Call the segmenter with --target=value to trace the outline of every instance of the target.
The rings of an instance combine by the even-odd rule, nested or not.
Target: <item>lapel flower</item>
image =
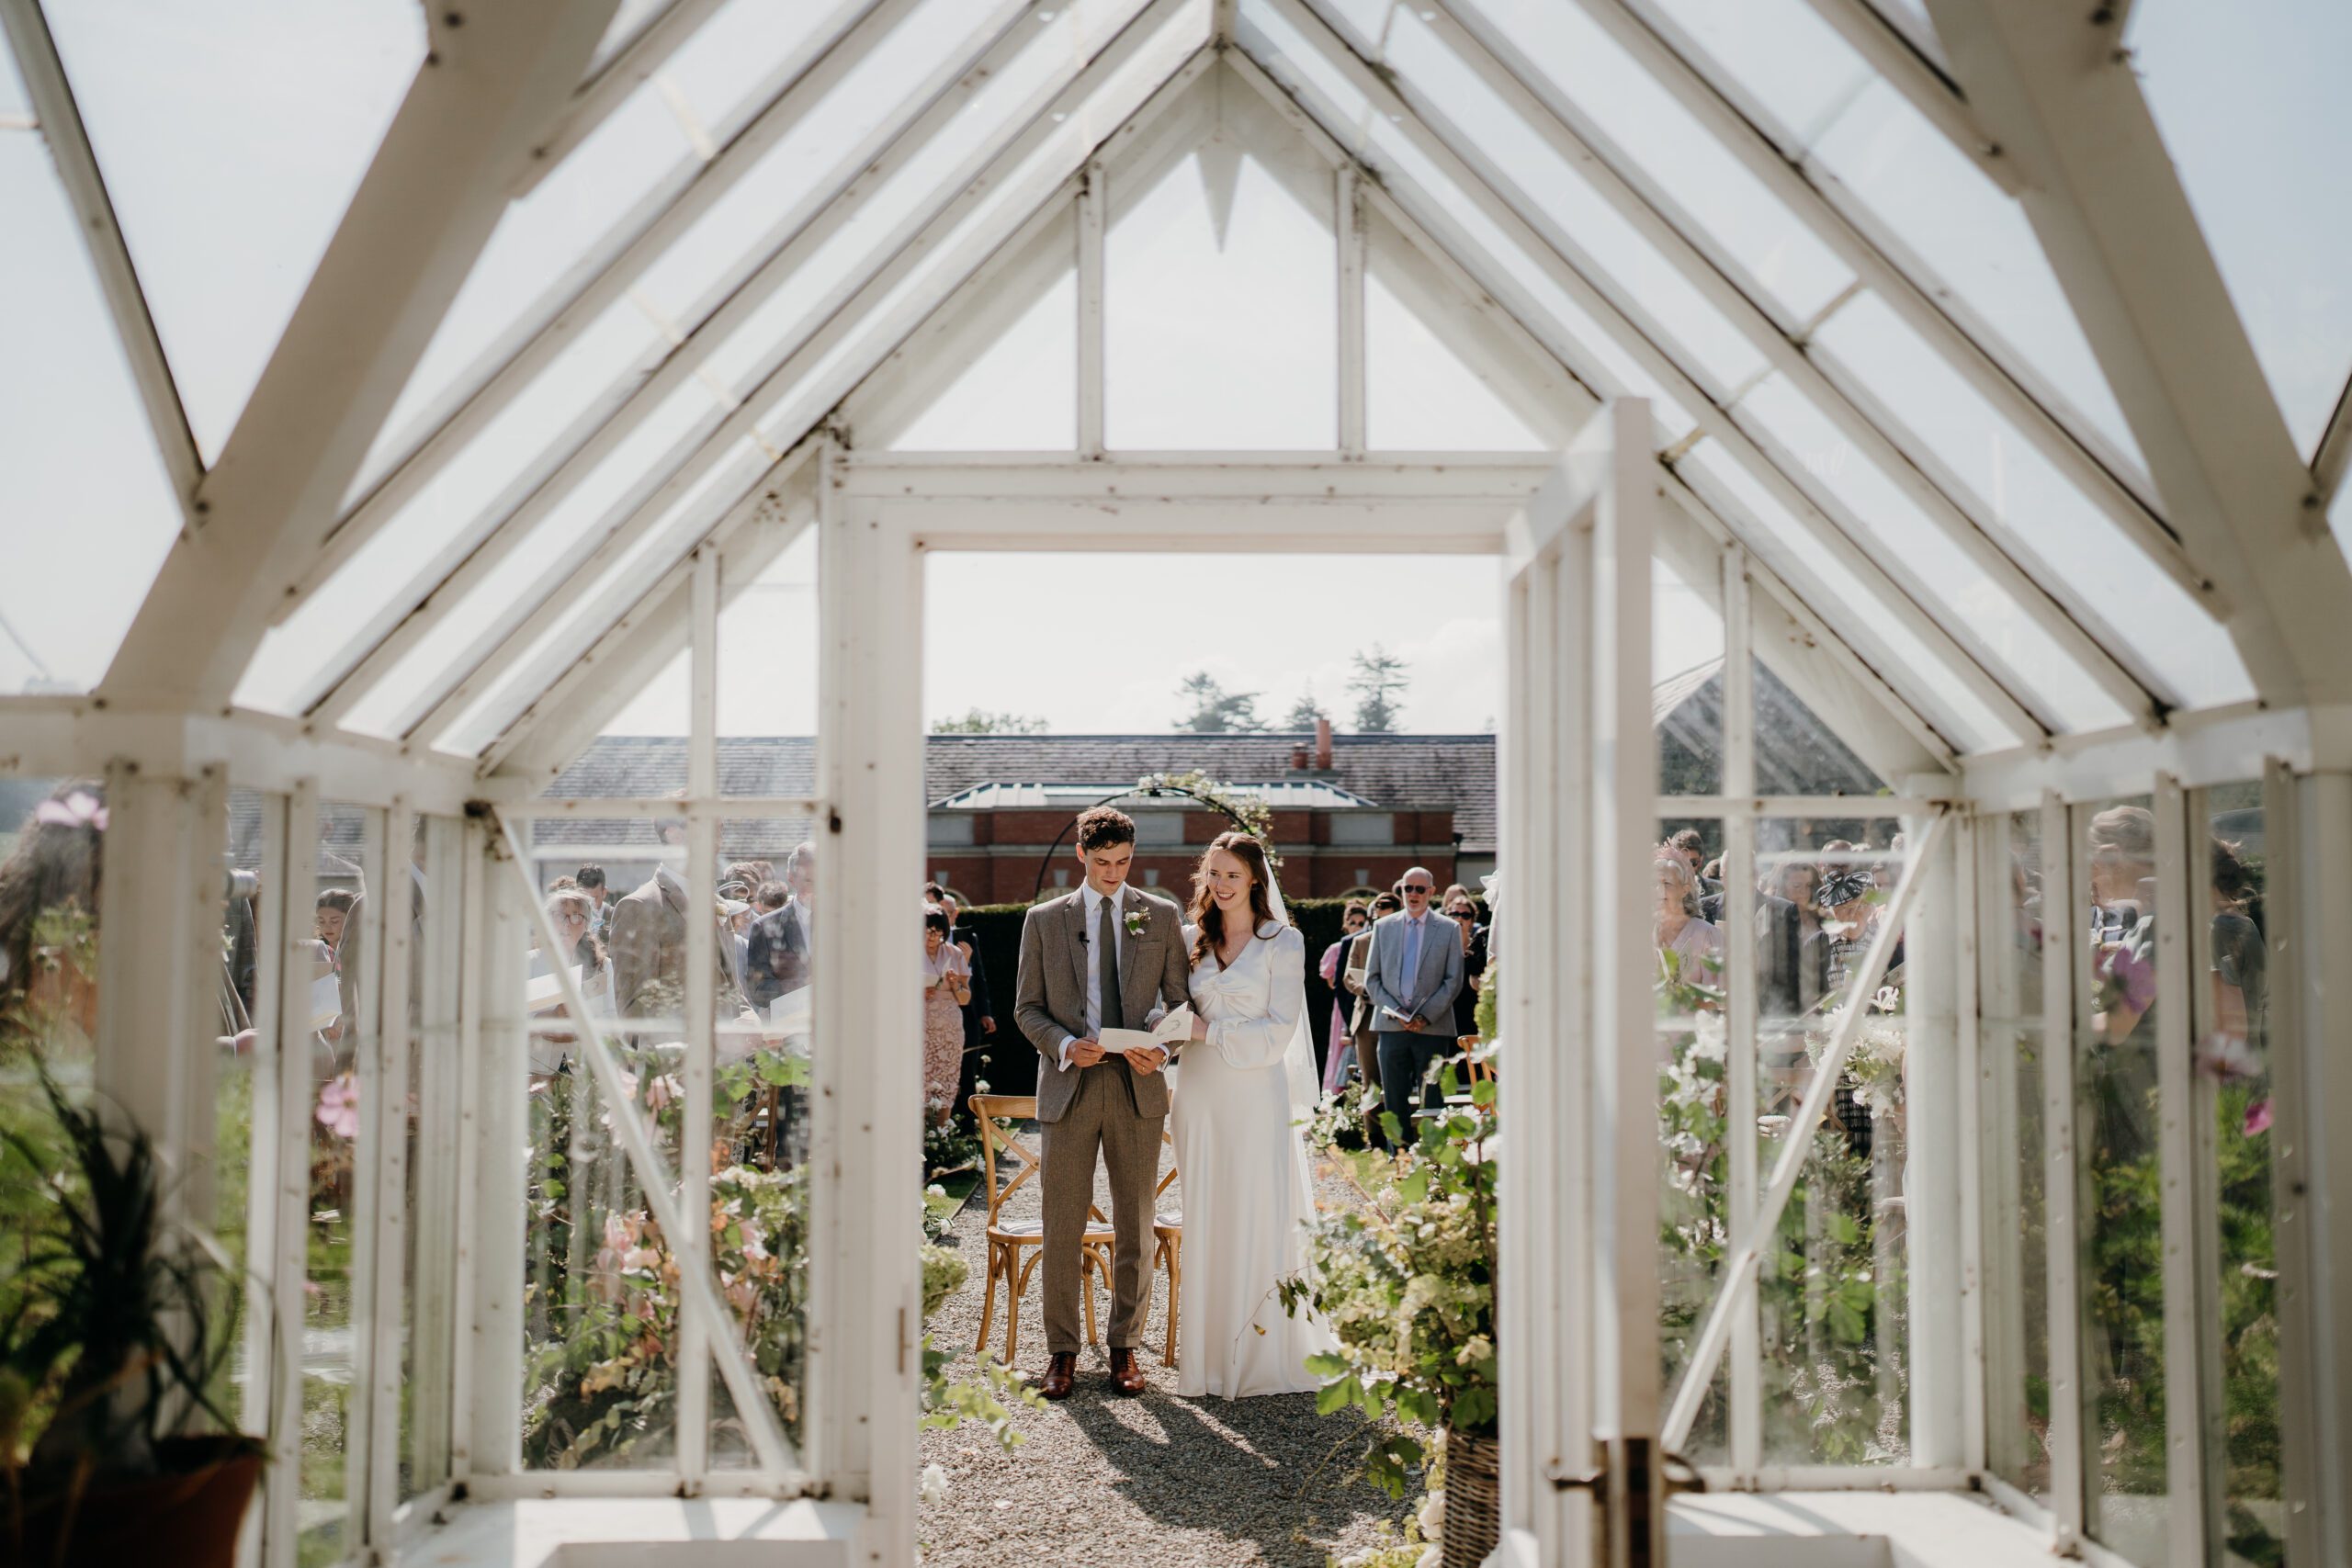
[[[62,800],[52,799],[40,801],[34,813],[36,822],[42,825],[104,830],[107,824],[107,811],[91,794],[76,790]]]
[[[1139,939],[1145,934],[1148,921],[1148,910],[1141,908],[1129,908],[1124,911],[1124,921],[1125,931],[1130,938]]]

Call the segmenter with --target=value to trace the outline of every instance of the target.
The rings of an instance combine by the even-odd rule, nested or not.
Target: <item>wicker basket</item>
[[[1496,1436],[1468,1435],[1448,1428],[1444,1444],[1444,1503],[1442,1538],[1443,1568],[1477,1568],[1498,1545],[1500,1533],[1499,1440]]]

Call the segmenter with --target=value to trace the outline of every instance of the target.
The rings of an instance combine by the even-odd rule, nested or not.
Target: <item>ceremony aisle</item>
[[[1007,1562],[1185,1568],[1255,1564],[1313,1568],[1374,1542],[1377,1520],[1402,1521],[1405,1507],[1353,1476],[1363,1421],[1356,1411],[1318,1417],[1312,1395],[1190,1401],[1173,1397],[1176,1372],[1165,1364],[1166,1278],[1157,1276],[1141,1361],[1154,1386],[1141,1398],[1119,1398],[1107,1387],[1104,1349],[1092,1346],[1080,1354],[1078,1387],[1066,1402],[1014,1414],[1023,1443],[1009,1455],[978,1429],[922,1433],[921,1461],[940,1466],[950,1483],[944,1495],[923,1505],[919,1535],[930,1568],[995,1568]],[[985,1196],[976,1190],[944,1240],[972,1264],[968,1280],[926,1323],[939,1345],[956,1348],[965,1368],[979,1325],[987,1256]],[[1035,1276],[1021,1307],[1018,1361],[1025,1371],[1041,1368],[1046,1358],[1039,1281]],[[1034,1180],[1010,1200],[1003,1212],[1008,1224],[1034,1223],[1039,1214]],[[1317,1170],[1317,1201],[1340,1204],[1352,1193],[1328,1166]],[[990,1348],[1001,1355],[1004,1331],[1001,1300]],[[1182,1208],[1181,1181],[1161,1199],[1162,1211]],[[1108,1190],[1098,1171],[1096,1203],[1108,1213]],[[1107,1329],[1109,1298],[1098,1289],[1097,1310]],[[1022,1138],[1035,1147],[1034,1124]]]

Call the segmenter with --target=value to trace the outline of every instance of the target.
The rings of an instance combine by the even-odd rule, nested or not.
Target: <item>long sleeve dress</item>
[[[1185,1239],[1179,1300],[1179,1395],[1235,1397],[1313,1391],[1319,1382],[1304,1369],[1306,1357],[1334,1348],[1329,1327],[1312,1317],[1289,1317],[1276,1294],[1276,1284],[1305,1266],[1305,1224],[1313,1213],[1311,1179],[1284,1066],[1285,1053],[1305,1018],[1305,940],[1295,928],[1283,927],[1250,941],[1228,969],[1212,955],[1191,972],[1193,1010],[1207,1023],[1207,1036],[1183,1049],[1174,1085],[1173,1131],[1180,1175]]]

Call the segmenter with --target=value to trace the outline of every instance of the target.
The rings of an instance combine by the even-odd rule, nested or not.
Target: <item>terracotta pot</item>
[[[117,1568],[127,1563],[169,1560],[180,1568],[233,1568],[241,1522],[258,1480],[263,1458],[259,1446],[248,1438],[232,1435],[168,1438],[158,1446],[162,1474],[126,1480],[94,1479],[68,1517],[65,1498],[51,1494],[27,1496],[22,1562],[28,1568]]]
[[[1499,1438],[1494,1435],[1472,1435],[1448,1428],[1444,1445],[1444,1501],[1442,1537],[1442,1568],[1477,1568],[1500,1542]]]

